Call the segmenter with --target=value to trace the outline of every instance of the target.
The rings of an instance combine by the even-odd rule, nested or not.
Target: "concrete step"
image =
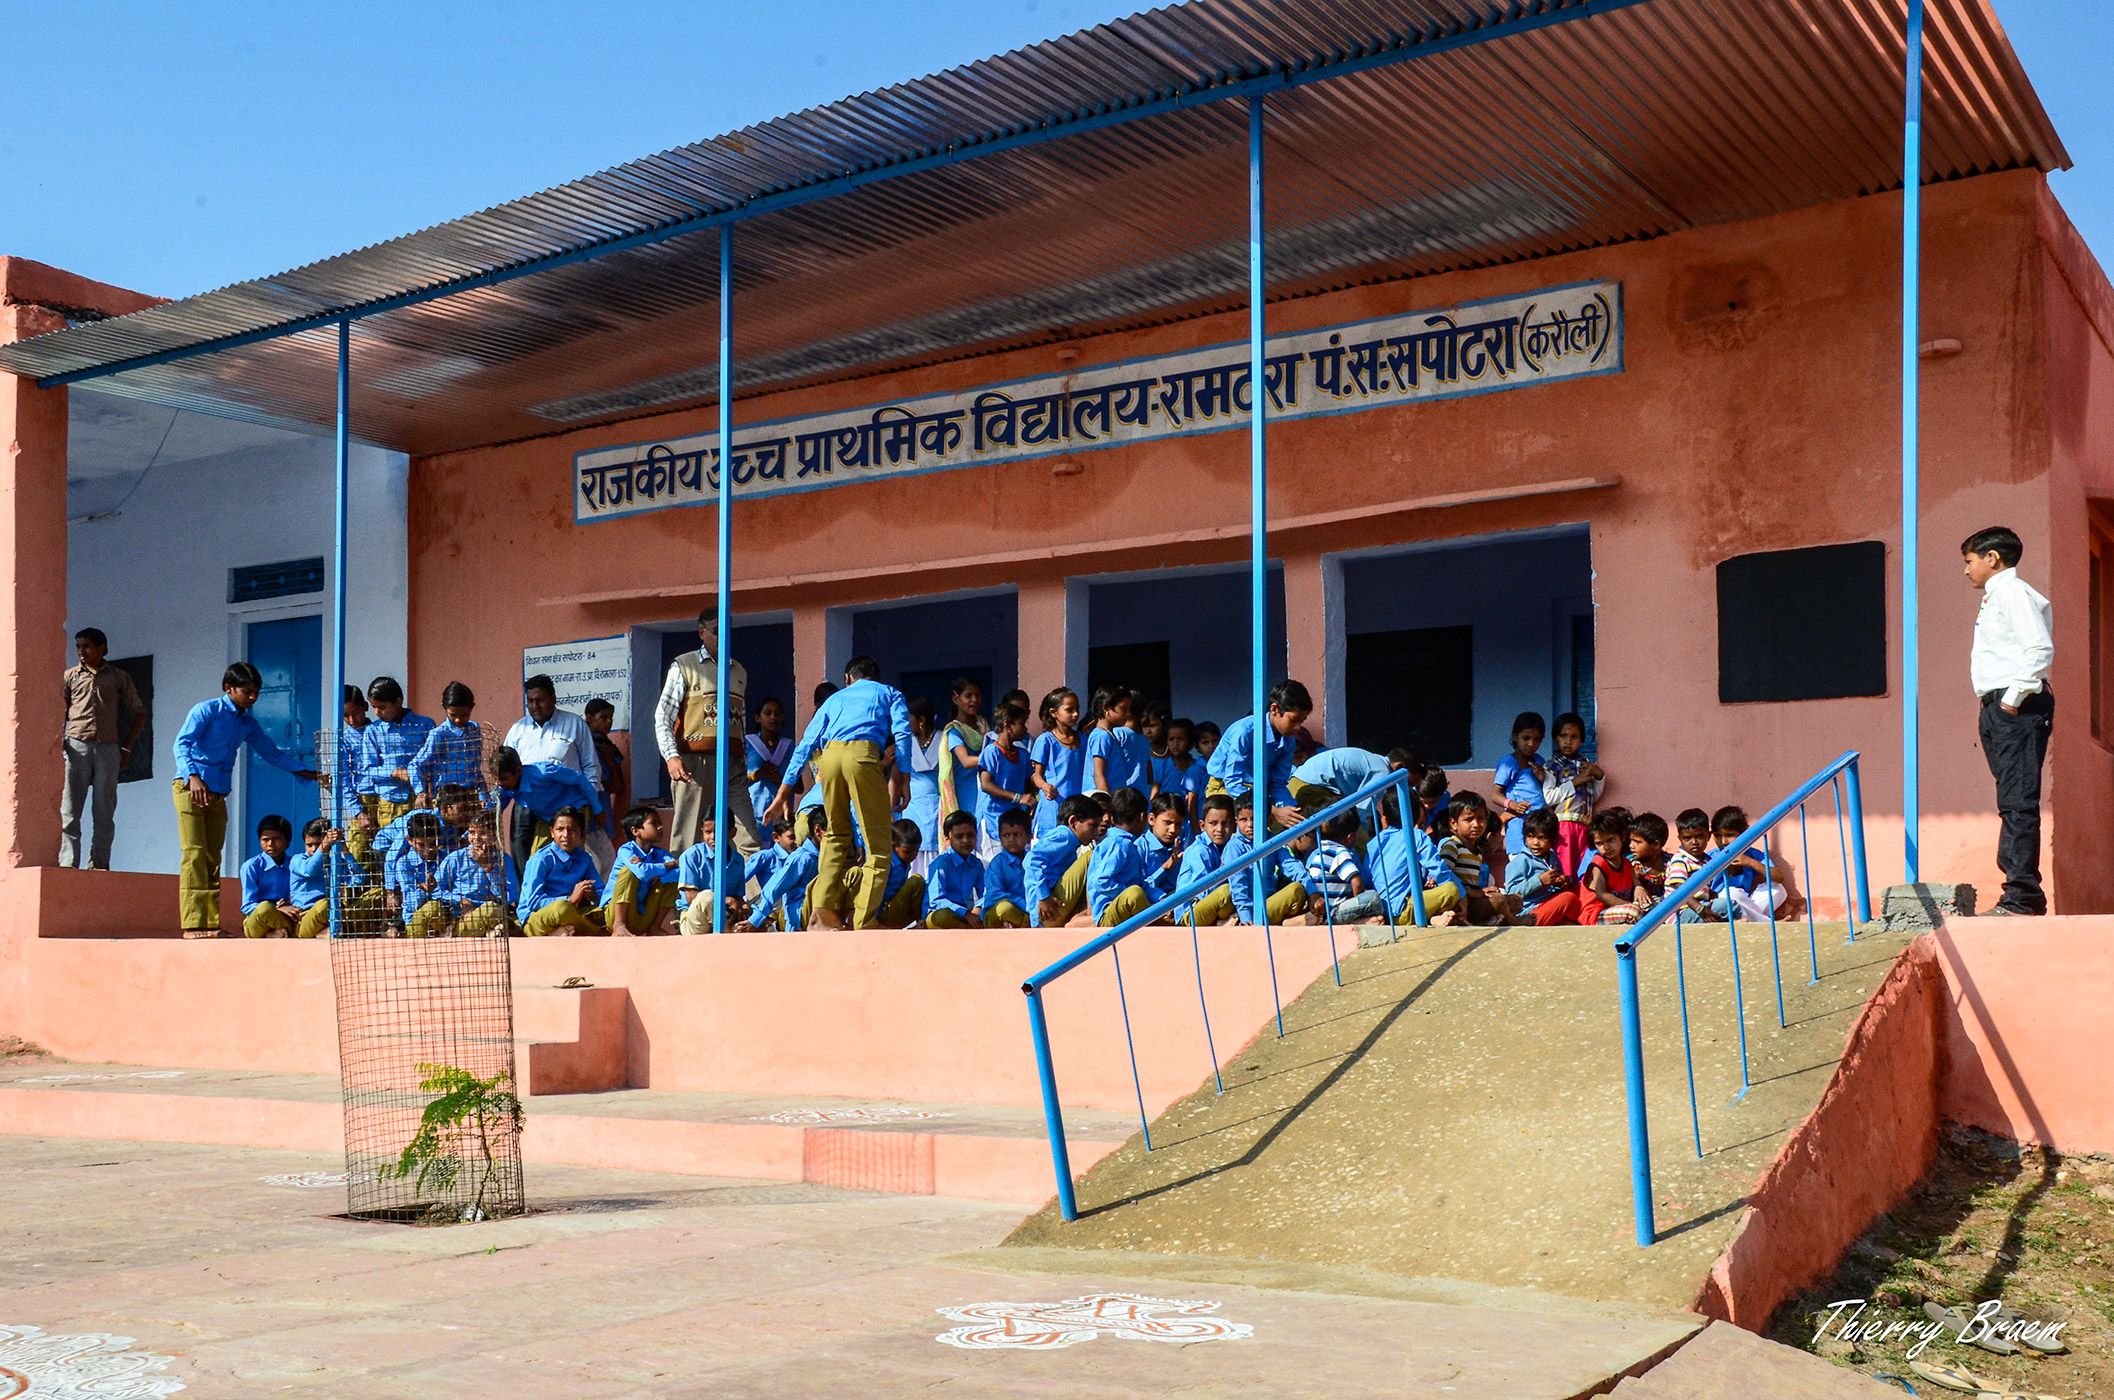
[[[895,1193],[997,1201],[1029,1207],[1045,1203],[1055,1190],[1040,1112],[1013,1106],[614,1089],[528,1098],[523,1148],[527,1163],[792,1181]],[[0,1067],[0,1130],[12,1135],[179,1142],[343,1152],[341,1085],[335,1076],[77,1064],[43,1060]],[[1067,1108],[1069,1143],[1074,1168],[1100,1160],[1132,1130],[1133,1119],[1103,1110]],[[582,1015],[600,1014],[592,1000],[581,1000]]]
[[[1762,1395],[1774,1400],[1865,1400],[1884,1395],[1900,1396],[1900,1391],[1801,1351],[1768,1340],[1726,1323],[1712,1323],[1640,1376],[1623,1380],[1609,1393],[1624,1400],[1749,1400]]]
[[[623,1089],[629,1086],[629,1026],[632,1016],[630,993],[625,987],[523,987],[514,992],[516,1063],[525,1098]]]

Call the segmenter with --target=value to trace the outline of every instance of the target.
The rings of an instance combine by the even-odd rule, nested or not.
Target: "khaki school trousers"
[[[176,781],[172,788],[180,849],[179,872],[180,927],[186,931],[220,929],[221,858],[227,827],[227,795],[214,793],[208,806],[199,807],[193,804],[186,781]]]
[[[824,745],[816,763],[827,827],[821,842],[811,904],[816,909],[841,909],[850,906],[852,927],[871,928],[878,922],[892,854],[891,827],[892,811],[879,745],[866,741],[836,741]],[[847,877],[854,866],[853,825],[854,819],[866,849],[865,870],[854,896]]]

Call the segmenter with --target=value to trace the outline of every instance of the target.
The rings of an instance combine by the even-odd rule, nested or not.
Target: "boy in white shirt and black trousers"
[[[2006,878],[2002,895],[1990,913],[2000,915],[2042,915],[2048,910],[2040,872],[2040,813],[2042,770],[2052,730],[2055,703],[2046,679],[2054,657],[2049,600],[2019,578],[2015,570],[2023,551],[2018,535],[2006,527],[1990,527],[1968,537],[1961,546],[1966,577],[1983,595],[1975,626],[1971,660],[1971,682],[1980,699],[1979,738],[1996,784],[2001,829],[1997,861]]]

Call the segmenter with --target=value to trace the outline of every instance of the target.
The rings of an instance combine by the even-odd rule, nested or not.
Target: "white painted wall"
[[[324,709],[336,713],[329,692],[334,506],[331,439],[239,425],[120,400],[75,390],[69,467],[68,650],[58,663],[72,665],[71,633],[93,625],[108,633],[113,656],[154,655],[154,778],[120,786],[113,868],[173,873],[176,861],[172,742],[189,707],[218,694],[221,672],[240,655],[246,622],[312,614],[323,617]],[[402,674],[406,655],[407,552],[405,530],[407,459],[400,454],[356,446],[352,454],[347,675],[357,685],[382,672]],[[229,568],[321,555],[327,562],[323,592],[232,607],[227,601]],[[239,780],[232,812],[242,812]]]

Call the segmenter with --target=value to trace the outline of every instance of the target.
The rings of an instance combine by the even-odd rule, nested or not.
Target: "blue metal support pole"
[[[1768,902],[1773,974],[1780,1028],[1785,1028],[1786,1021],[1778,926],[1773,875],[1773,859],[1768,850],[1765,837],[1763,849],[1764,857],[1763,898]],[[1730,891],[1728,887],[1728,903],[1730,899]]]
[[[1843,770],[1849,814],[1850,847],[1855,879],[1853,892],[1856,900],[1856,922],[1851,926],[1850,935],[1853,941],[1857,925],[1872,920],[1868,865],[1865,846],[1864,817],[1859,765],[1853,762]]]
[[[1741,958],[1737,935],[1738,907],[1731,894],[1731,888],[1728,881],[1725,896],[1728,935],[1731,954],[1742,1081],[1740,1090],[1734,1097],[1734,1103],[1742,1100],[1751,1089],[1750,1066],[1744,1016],[1744,996]]]
[[[1920,614],[1917,580],[1919,556],[1919,390],[1921,82],[1925,0],[1910,0],[1904,85],[1905,105],[1904,141],[1902,338],[1901,342],[1902,494],[1901,576],[1903,632],[1903,789],[1905,878],[1910,884],[1920,880],[1920,716],[1919,712]],[[1852,767],[1851,788],[1855,807],[1855,771]]]
[[[1411,893],[1410,897],[1415,926],[1422,928],[1430,925],[1425,901],[1423,875],[1415,844],[1417,822],[1413,807],[1413,796],[1406,771],[1400,775],[1397,791],[1400,815],[1403,821],[1403,831]]]
[[[1193,904],[1189,912],[1189,923],[1192,933],[1192,944],[1201,1014],[1207,1047],[1207,1054],[1212,1065],[1217,1094],[1223,1095],[1223,1081],[1212,1035],[1201,967],[1200,945]]]
[[[1677,910],[1672,920],[1674,930],[1677,982],[1684,1048],[1688,1093],[1691,1106],[1692,1134],[1696,1156],[1700,1160],[1703,1155],[1700,1134],[1700,1116],[1696,1092],[1691,1028],[1685,984],[1685,965],[1682,932],[1683,914]]]
[[[1265,265],[1263,164],[1264,100],[1258,96],[1249,99],[1248,204],[1249,242],[1249,342],[1251,401],[1251,675],[1253,828],[1258,845],[1268,833],[1270,810],[1268,719],[1266,702],[1267,556],[1266,452],[1267,396],[1265,389],[1266,349],[1264,334]],[[1266,861],[1252,869],[1256,916],[1268,932]]]
[[[732,842],[727,819],[729,712],[731,489],[732,380],[731,361],[734,226],[728,224],[720,229],[718,389],[718,469],[715,672],[717,705],[715,751],[713,933],[725,933],[726,903],[717,890]]]
[[[349,320],[338,321],[336,392],[333,590],[333,686],[323,714],[335,738],[331,774],[333,826],[342,832],[346,826],[344,777],[349,770],[342,748],[346,727],[343,720],[343,698],[346,681],[346,655],[349,476]],[[341,937],[342,919],[340,891],[343,884],[345,853],[342,841],[331,849],[330,937]]]
[[[1142,1096],[1142,1084],[1138,1068],[1133,1034],[1127,1011],[1127,1004],[1120,964],[1120,950],[1112,945],[1110,950],[1119,1000],[1119,1011],[1125,1031],[1126,1045],[1132,1071],[1141,1125],[1141,1132],[1145,1149],[1149,1154],[1152,1150],[1149,1121]]]
[[[1820,978],[1817,954],[1817,934],[1813,895],[1815,890],[1811,867],[1805,803],[1800,803],[1799,812],[1801,839],[1801,860],[1799,868],[1805,881],[1807,897],[1805,901],[1809,935],[1809,956],[1811,963],[1812,978],[1807,985],[1817,985]]]
[[[1637,1244],[1649,1248],[1656,1240],[1648,1127],[1647,1123],[1638,982],[1634,949],[1618,953],[1618,976],[1620,993],[1625,1083],[1632,1168],[1633,1205]]]
[[[1830,785],[1838,826],[1838,840],[1843,878],[1845,917],[1848,933],[1845,942],[1854,941],[1857,924],[1849,863],[1849,847],[1840,775]]]
[[[1068,1222],[1076,1219],[1078,1213],[1061,1110],[1055,1080],[1045,1013],[1039,989],[1024,985],[1042,1101],[1056,1180],[1057,1197],[1062,1219]]]

